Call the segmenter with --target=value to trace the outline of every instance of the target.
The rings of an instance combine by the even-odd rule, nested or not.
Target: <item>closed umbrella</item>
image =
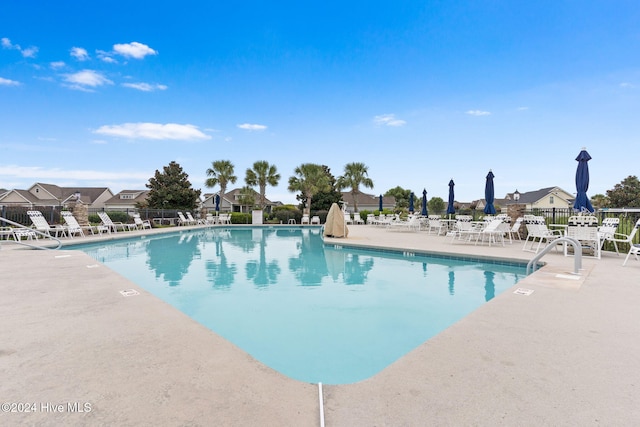
[[[428,216],[427,203],[427,193],[426,189],[423,189],[422,207],[421,214],[423,216]]]
[[[494,176],[491,169],[486,177],[485,194],[485,199],[486,203],[485,207],[483,211],[486,214],[490,215],[494,215],[496,212],[494,205],[494,184],[493,180]]]
[[[218,212],[219,212],[220,208],[220,198],[219,194],[216,194],[215,197],[215,211]]]
[[[381,194],[379,197],[379,211],[382,212],[383,208],[383,197]]]
[[[588,162],[591,158],[591,157],[584,147],[576,159],[578,163],[575,180],[577,193],[573,208],[578,211],[588,210],[590,212],[595,212],[586,193],[589,185],[589,177]]]
[[[414,193],[412,192],[410,193],[409,202],[409,212],[412,213],[414,212]]]
[[[448,205],[447,208],[446,213],[452,215],[450,214],[455,214],[454,201],[454,186],[455,184],[453,180],[451,179],[448,185],[449,185]]]

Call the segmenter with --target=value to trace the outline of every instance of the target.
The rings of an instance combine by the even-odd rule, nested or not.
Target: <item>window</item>
[[[120,199],[134,199],[134,196],[131,194],[121,194],[120,197]]]
[[[554,204],[554,196],[550,196],[549,198],[549,202],[550,204]]]

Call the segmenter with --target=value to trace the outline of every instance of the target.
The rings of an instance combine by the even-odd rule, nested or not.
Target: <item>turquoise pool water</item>
[[[357,382],[373,375],[511,286],[525,276],[525,266],[423,256],[418,254],[324,246],[319,229],[299,228],[246,228],[197,230],[77,247],[245,350],[258,360],[292,378],[311,383],[341,384]]]

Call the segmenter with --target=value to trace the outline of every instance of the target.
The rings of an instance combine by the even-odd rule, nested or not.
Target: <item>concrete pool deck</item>
[[[0,331],[0,386],[0,425],[135,425],[316,426],[320,424],[318,386],[292,380],[254,360],[251,356],[80,251],[25,251],[10,243],[0,243],[0,310],[3,316]],[[326,426],[501,425],[640,425],[640,322],[638,318],[640,262],[631,259],[626,267],[621,267],[625,254],[605,253],[601,260],[583,258],[583,273],[578,280],[570,278],[574,259],[552,251],[542,259],[547,265],[369,379],[351,385],[323,386],[324,414]],[[334,243],[529,260],[533,254],[522,251],[522,242],[492,247],[453,243],[449,239],[420,232],[396,231],[366,226],[350,226],[349,239],[326,239]],[[166,230],[117,233],[120,237],[161,232]],[[135,288],[140,295],[124,297],[119,291]],[[520,287],[534,291],[528,296],[513,292]],[[108,239],[94,236],[72,242]],[[15,403],[7,413],[4,403]]]

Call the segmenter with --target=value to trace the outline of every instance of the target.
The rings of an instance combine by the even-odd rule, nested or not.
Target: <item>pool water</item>
[[[263,363],[292,378],[311,383],[341,384],[357,382],[373,375],[511,286],[525,276],[525,266],[424,256],[419,254],[350,248],[346,246],[323,245],[319,229],[294,227],[207,229],[116,241],[107,244],[81,245],[80,249],[235,344]]]

